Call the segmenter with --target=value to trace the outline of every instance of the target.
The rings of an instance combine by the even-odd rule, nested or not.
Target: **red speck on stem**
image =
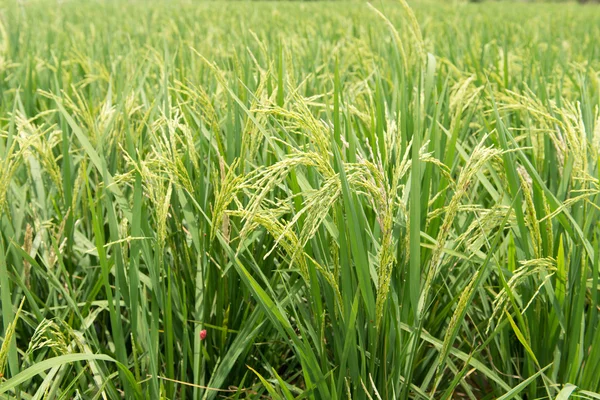
[[[204,329],[200,331],[200,340],[204,340],[205,339],[207,335],[207,331]]]

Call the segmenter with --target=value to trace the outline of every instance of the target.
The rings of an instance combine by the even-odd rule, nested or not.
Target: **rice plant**
[[[227,398],[322,399],[600,399],[600,251],[600,9],[576,4],[429,2],[240,2],[32,0],[0,4],[0,399],[204,399]]]

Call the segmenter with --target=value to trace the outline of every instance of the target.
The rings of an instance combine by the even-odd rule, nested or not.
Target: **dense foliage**
[[[433,3],[225,3],[81,1],[13,1],[0,4],[0,399],[209,399],[218,398],[332,399],[567,398],[572,395],[600,400],[599,258],[600,158],[600,8],[576,5]]]

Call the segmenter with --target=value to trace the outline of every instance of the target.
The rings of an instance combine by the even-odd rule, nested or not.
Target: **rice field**
[[[0,399],[363,399],[600,399],[600,110],[600,7],[570,3],[468,3],[460,1],[248,2],[35,0],[0,2]]]

